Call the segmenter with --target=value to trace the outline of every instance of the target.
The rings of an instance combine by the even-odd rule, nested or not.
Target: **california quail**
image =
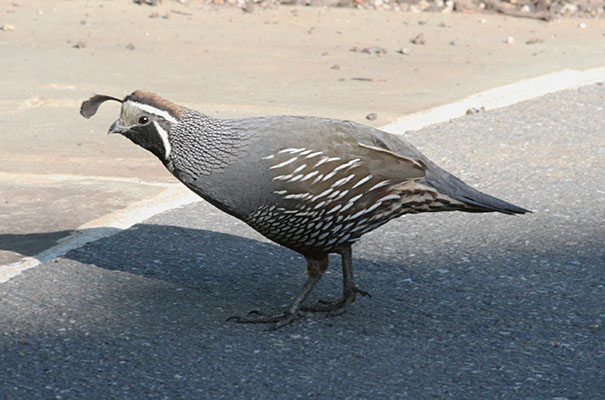
[[[165,100],[153,93],[136,91],[121,100],[110,96],[96,95],[82,103],[81,114],[89,119],[104,101],[114,100],[122,103],[120,118],[111,125],[109,132],[121,134],[156,155],[171,173],[194,192],[220,209],[240,219],[268,238],[303,255],[307,263],[307,281],[286,311],[271,316],[252,311],[245,317],[234,317],[238,322],[275,323],[273,327],[285,326],[303,310],[341,312],[354,301],[357,293],[367,294],[354,285],[351,246],[364,234],[403,214],[435,211],[498,212],[509,214],[524,214],[526,210],[473,189],[429,160],[410,144],[396,136],[355,122],[312,117],[282,116],[220,120]],[[305,300],[328,267],[328,253],[341,254],[343,275],[343,295],[339,299],[312,306],[303,306]]]

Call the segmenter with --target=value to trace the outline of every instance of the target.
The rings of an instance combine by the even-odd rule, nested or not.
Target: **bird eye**
[[[149,122],[149,118],[146,116],[142,116],[138,119],[138,123],[142,125],[147,124]]]

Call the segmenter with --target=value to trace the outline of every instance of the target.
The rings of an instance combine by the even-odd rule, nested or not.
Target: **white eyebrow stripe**
[[[153,121],[153,124],[158,132],[163,144],[165,153],[163,157],[167,160],[171,152],[171,147],[169,139],[168,134],[161,126],[157,121]]]
[[[178,123],[177,119],[175,118],[168,112],[146,104],[140,103],[130,100],[128,100],[125,104],[139,109],[146,112],[154,115],[159,116],[172,123]]]

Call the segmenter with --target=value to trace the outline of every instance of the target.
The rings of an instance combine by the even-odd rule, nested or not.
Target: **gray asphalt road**
[[[407,135],[408,139],[438,163],[483,190],[537,212],[519,217],[446,213],[403,217],[368,235],[353,249],[357,284],[374,296],[359,299],[348,313],[332,318],[312,314],[283,329],[269,333],[259,326],[237,325],[224,319],[257,308],[266,310],[284,307],[304,282],[304,262],[298,255],[269,242],[239,222],[202,203],[167,212],[112,237],[88,245],[0,285],[0,399],[162,398],[263,399],[319,398],[324,399],[428,398],[491,399],[600,399],[605,397],[605,250],[605,132],[605,85],[596,85],[549,96],[496,111],[477,114]],[[340,293],[340,268],[337,258],[313,295],[315,299]]]

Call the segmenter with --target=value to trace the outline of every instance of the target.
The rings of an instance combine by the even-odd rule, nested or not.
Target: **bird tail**
[[[520,214],[531,213],[532,211],[519,207],[510,203],[474,189],[453,175],[439,168],[439,176],[434,176],[426,175],[427,182],[439,190],[439,192],[444,194],[465,204],[460,210],[467,212],[498,212],[511,215],[516,214]]]

